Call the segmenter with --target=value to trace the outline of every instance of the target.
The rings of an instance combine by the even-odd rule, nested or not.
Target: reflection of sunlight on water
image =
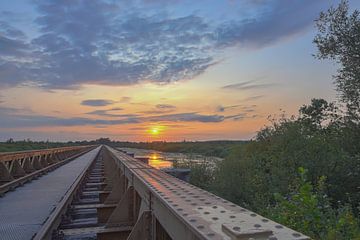
[[[163,168],[167,168],[172,167],[172,162],[163,160],[163,158],[160,154],[153,152],[154,153],[150,153],[149,158],[149,165],[150,165],[155,168],[159,169]]]

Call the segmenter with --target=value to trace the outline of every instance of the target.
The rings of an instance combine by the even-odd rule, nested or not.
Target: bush
[[[325,183],[325,177],[321,177],[316,188],[306,179],[307,171],[303,168],[299,168],[299,172],[300,176],[297,180],[296,184],[291,191],[289,195],[285,196],[281,196],[280,194],[275,194],[276,204],[267,208],[267,215],[274,220],[296,230],[307,234],[315,239],[328,239],[341,240],[360,239],[360,230],[359,223],[353,214],[350,207],[346,205],[336,209],[331,207],[330,200],[324,191]]]

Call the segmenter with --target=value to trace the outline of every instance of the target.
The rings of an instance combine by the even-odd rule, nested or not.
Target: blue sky
[[[317,51],[311,41],[315,34],[314,19],[332,5],[336,6],[340,1],[286,0],[273,0],[183,1],[179,0],[97,1],[73,0],[53,1],[37,0],[25,1],[0,1],[0,118],[0,132],[4,140],[8,137],[61,140],[94,138],[106,135],[117,139],[150,140],[147,134],[151,128],[160,128],[162,133],[157,139],[171,140],[194,139],[247,139],[253,137],[256,131],[266,123],[266,117],[282,108],[290,114],[295,113],[300,105],[308,102],[314,97],[335,98],[331,77],[337,65],[316,60],[311,55]],[[352,9],[359,8],[360,1],[349,1]],[[59,103],[61,96],[68,98]],[[192,105],[196,101],[198,106]]]

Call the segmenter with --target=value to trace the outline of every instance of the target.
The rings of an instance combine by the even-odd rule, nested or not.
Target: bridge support
[[[152,223],[152,212],[150,211],[144,211],[139,218],[131,232],[127,240],[136,240],[140,239],[147,240],[151,240],[151,233],[152,227],[151,229]]]
[[[30,173],[35,171],[35,168],[34,168],[30,157],[28,157],[24,159],[23,164],[22,166],[24,170],[26,173]]]
[[[9,171],[4,163],[0,162],[0,184],[1,184],[12,181],[13,180],[15,179],[11,176],[11,175]]]
[[[26,175],[26,173],[19,162],[19,160],[15,160],[11,162],[10,169],[10,174],[15,178],[17,178],[22,177]]]

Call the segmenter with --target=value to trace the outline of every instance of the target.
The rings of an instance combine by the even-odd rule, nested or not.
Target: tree
[[[330,59],[336,61],[340,66],[336,76],[334,76],[337,88],[340,93],[341,100],[346,104],[348,116],[350,120],[356,123],[360,123],[360,13],[357,9],[353,13],[349,13],[348,1],[343,0],[342,1],[337,8],[332,7],[326,12],[321,12],[319,17],[316,21],[318,32],[313,42],[317,45],[318,51],[316,57],[319,59]]]
[[[299,110],[300,115],[299,120],[303,121],[304,123],[308,123],[312,128],[312,130],[317,130],[322,129],[324,123],[329,123],[333,118],[336,114],[336,109],[333,103],[328,103],[326,100],[322,99],[312,99],[310,105],[303,105]]]

